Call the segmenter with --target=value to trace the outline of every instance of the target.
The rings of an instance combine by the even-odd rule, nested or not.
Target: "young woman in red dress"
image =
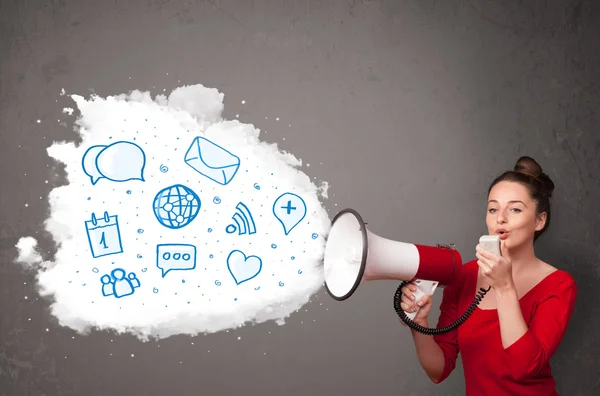
[[[432,336],[411,330],[419,362],[432,381],[437,384],[445,380],[455,368],[458,354],[461,354],[467,395],[515,396],[520,395],[544,396],[557,395],[549,361],[559,346],[573,312],[577,291],[576,283],[569,274],[535,257],[534,242],[550,225],[550,200],[555,185],[533,158],[524,156],[518,160],[513,170],[505,172],[494,180],[489,188],[486,221],[488,233],[501,236],[501,256],[476,247],[476,260],[465,263],[459,281],[445,287],[437,327],[448,326],[463,314],[479,290],[491,288],[467,321],[455,330],[445,334]],[[416,310],[416,305],[421,306],[413,321],[428,328],[428,317],[431,307],[431,297],[425,296],[418,301],[413,301],[414,284],[410,283],[403,288],[401,307],[408,312]]]

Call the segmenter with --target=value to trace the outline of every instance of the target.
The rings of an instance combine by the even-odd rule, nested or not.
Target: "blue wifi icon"
[[[239,235],[252,234],[256,233],[256,227],[251,213],[247,206],[243,203],[239,202],[236,207],[236,211],[232,217],[235,224],[229,224],[226,228],[226,233],[231,234],[237,230]]]

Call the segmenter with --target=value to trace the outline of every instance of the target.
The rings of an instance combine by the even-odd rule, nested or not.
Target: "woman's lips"
[[[509,234],[508,232],[504,232],[499,234],[501,240],[506,240],[504,239],[508,238]]]

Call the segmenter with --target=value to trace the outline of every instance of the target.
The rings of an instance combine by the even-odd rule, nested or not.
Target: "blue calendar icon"
[[[109,216],[108,212],[104,211],[104,217],[98,220],[93,213],[91,220],[85,221],[86,230],[91,251],[94,258],[115,254],[122,253],[123,251],[119,227],[118,220],[118,216]]]

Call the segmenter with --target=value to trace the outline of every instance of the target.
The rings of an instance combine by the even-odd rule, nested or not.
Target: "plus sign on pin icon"
[[[285,235],[288,235],[292,230],[295,227],[302,221],[306,214],[306,205],[303,199],[297,195],[289,192],[283,194],[276,199],[273,206],[273,213],[283,226]]]

